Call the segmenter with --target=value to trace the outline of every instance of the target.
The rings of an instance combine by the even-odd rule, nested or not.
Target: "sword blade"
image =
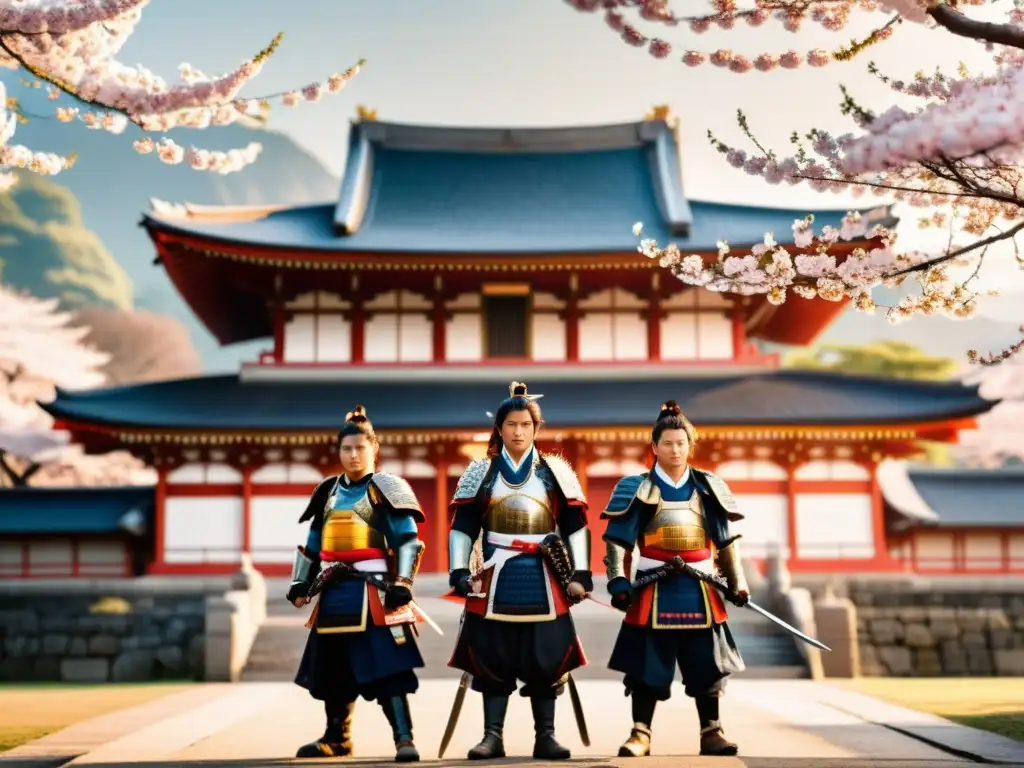
[[[800,631],[773,614],[762,608],[752,601],[748,601],[744,606],[753,610],[776,624],[810,645],[825,651],[832,651],[829,647],[817,640]]]
[[[568,676],[568,687],[572,706],[582,742],[585,747],[589,747],[591,744],[587,725],[580,697],[575,680],[570,673]]]
[[[438,755],[438,759],[442,759],[444,754],[452,739],[466,695],[470,679],[470,674],[464,672],[460,680],[446,727],[439,748]]]
[[[439,635],[444,637],[444,632],[438,624],[414,601],[410,601],[410,605],[415,613]]]

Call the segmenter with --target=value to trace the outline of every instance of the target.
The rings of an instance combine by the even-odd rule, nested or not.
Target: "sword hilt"
[[[741,597],[729,587],[727,583],[719,577],[709,573],[701,572],[683,561],[681,570],[688,575],[706,583],[716,588],[722,595],[727,600],[738,607],[743,607],[750,601],[748,596]]]

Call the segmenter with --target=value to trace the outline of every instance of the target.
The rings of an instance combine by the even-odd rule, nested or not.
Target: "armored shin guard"
[[[700,696],[695,699],[701,727],[700,734],[701,740],[700,755],[731,756],[738,754],[738,745],[725,739],[724,734],[719,718],[719,698],[714,696]]]
[[[411,715],[406,695],[383,698],[379,702],[392,728],[394,741],[396,749],[396,762],[419,762],[420,756],[414,744],[413,739]]]
[[[618,753],[618,757],[638,757],[650,755],[653,717],[657,702],[655,698],[641,691],[633,691],[631,695],[631,702],[633,721],[633,726],[629,737],[620,748]]]
[[[324,735],[316,741],[304,745],[297,750],[296,757],[305,758],[342,757],[352,755],[351,727],[355,704],[354,700],[349,702],[325,702],[325,707],[327,723]]]
[[[561,745],[555,738],[555,713],[556,701],[555,697],[545,698],[539,698],[533,697],[531,703],[535,728],[535,742],[533,754],[534,759],[553,760],[568,760],[571,756],[570,750]]]
[[[501,758],[506,757],[503,742],[503,728],[506,716],[509,699],[508,695],[483,694],[484,718],[484,735],[480,743],[468,751],[468,760],[484,760]]]

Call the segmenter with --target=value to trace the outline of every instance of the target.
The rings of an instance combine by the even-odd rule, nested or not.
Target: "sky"
[[[885,20],[881,14],[860,15],[857,23],[837,35],[812,24],[795,36],[771,21],[756,31],[747,28],[696,35],[685,29],[668,29],[637,21],[643,31],[665,37],[676,47],[669,59],[657,60],[621,42],[598,14],[579,13],[563,0],[304,0],[152,0],[120,57],[127,64],[139,62],[170,80],[183,60],[209,74],[222,74],[259,50],[279,31],[286,34],[281,48],[241,95],[256,96],[292,89],[367,59],[365,69],[341,94],[295,108],[275,107],[270,126],[289,135],[340,176],[344,163],[348,125],[359,103],[375,109],[385,121],[468,126],[565,126],[638,120],[655,104],[668,104],[680,122],[684,187],[689,198],[812,209],[874,205],[874,199],[819,193],[800,187],[773,187],[728,166],[706,139],[709,128],[721,139],[751,149],[736,125],[736,109],[744,109],[759,140],[785,155],[790,133],[817,127],[842,133],[856,128],[839,111],[839,83],[846,84],[863,103],[879,111],[900,100],[866,70],[872,60],[887,74],[909,79],[915,70],[953,69],[962,60],[975,72],[991,61],[978,44],[912,23],[901,24],[892,39],[849,62],[816,69],[736,74],[709,66],[688,68],[678,60],[682,50],[730,48],[751,57],[762,51],[833,49]],[[1009,320],[1024,289],[1024,277],[1009,250],[990,253],[981,275],[985,286],[1000,286],[1005,297],[984,302],[984,313]],[[913,211],[904,214],[902,245],[924,247],[938,242],[916,234]],[[697,13],[710,6],[705,2],[675,0],[674,7]]]

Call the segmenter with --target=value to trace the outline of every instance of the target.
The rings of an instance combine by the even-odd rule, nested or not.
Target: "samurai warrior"
[[[567,760],[571,752],[555,739],[555,705],[572,671],[587,664],[569,610],[571,598],[580,599],[594,589],[590,567],[590,534],[586,521],[587,501],[572,467],[560,456],[540,453],[533,444],[543,421],[537,395],[529,396],[526,385],[513,381],[509,396],[495,412],[487,458],[473,461],[460,478],[450,508],[452,515],[449,539],[450,587],[466,601],[458,642],[448,665],[472,675],[472,689],[483,694],[484,738],[467,753],[470,760],[504,758],[503,729],[510,696],[522,681],[520,695],[530,698],[535,730],[534,759]],[[561,537],[572,560],[560,582],[539,545],[552,533]],[[475,573],[469,568],[476,541],[482,536],[482,568]]]
[[[417,615],[412,609],[412,589],[424,549],[416,524],[425,522],[421,507],[408,483],[398,476],[374,471],[379,441],[362,405],[348,414],[336,442],[344,474],[327,478],[317,486],[299,522],[311,521],[306,546],[298,549],[287,599],[299,608],[309,602],[312,585],[323,584],[307,626],[311,628],[295,682],[324,703],[327,726],[322,737],[299,748],[297,757],[319,758],[352,755],[351,728],[356,699],[377,700],[392,727],[397,762],[419,761],[414,743],[408,697],[419,688],[415,669],[425,666],[415,640]]]
[[[687,466],[696,442],[695,430],[674,401],[664,403],[652,432],[652,447],[657,460],[652,472],[624,478],[618,482],[602,518],[607,519],[605,561],[612,604],[626,613],[608,667],[623,674],[627,695],[631,696],[633,729],[618,753],[622,757],[650,755],[653,717],[657,703],[669,699],[676,666],[682,675],[686,695],[695,700],[700,726],[700,755],[737,755],[738,746],[725,738],[719,715],[719,703],[728,675],[746,668],[728,626],[725,604],[718,591],[685,574],[675,572],[633,594],[629,577],[633,551],[638,544],[637,578],[646,575],[677,556],[697,570],[710,573],[716,566],[730,589],[742,600],[750,596],[735,537],[730,532],[730,523],[742,519],[728,486],[716,475]]]

